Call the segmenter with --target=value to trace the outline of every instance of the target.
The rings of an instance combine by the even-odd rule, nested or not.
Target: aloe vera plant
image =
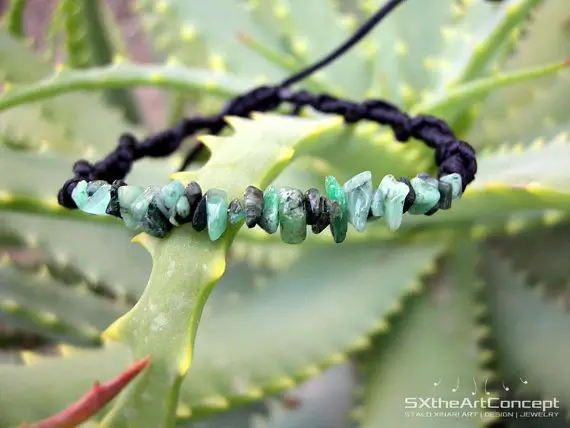
[[[275,235],[234,225],[215,243],[190,228],[178,228],[165,239],[130,234],[119,221],[62,209],[55,197],[76,159],[98,160],[114,147],[121,132],[146,136],[131,89],[141,85],[164,90],[166,126],[188,111],[216,112],[226,99],[261,84],[278,81],[322,55],[351,35],[358,22],[383,4],[381,0],[333,3],[327,0],[260,0],[243,3],[227,0],[137,0],[132,3],[154,53],[154,63],[136,64],[128,58],[116,24],[103,2],[61,0],[52,17],[45,44],[63,51],[64,61],[54,64],[52,52],[33,52],[21,28],[27,1],[10,1],[0,31],[0,241],[2,248],[0,271],[0,427],[13,427],[49,418],[81,399],[96,382],[105,382],[106,404],[97,406],[92,389],[89,412],[60,426],[129,427],[250,427],[261,428],[422,427],[525,426],[563,426],[570,403],[569,278],[570,145],[567,140],[570,38],[567,0],[461,0],[408,0],[366,39],[339,60],[300,86],[354,100],[383,97],[412,114],[433,114],[447,121],[457,135],[477,148],[479,169],[475,180],[451,210],[431,216],[406,216],[400,230],[391,233],[381,221],[368,225],[362,234],[350,229],[346,242],[336,245],[328,232],[309,236],[302,245],[286,245]],[[231,129],[222,136],[204,136],[210,159],[175,177],[238,194],[248,185],[323,189],[325,176],[333,175],[343,182],[362,171],[409,176],[435,169],[432,152],[418,142],[397,143],[389,130],[369,123],[346,125],[341,118],[307,111],[300,118],[280,112],[227,119]],[[433,416],[444,409],[405,407],[426,398],[456,399],[555,400],[557,417],[521,416],[526,409],[459,409],[457,414]],[[184,156],[183,150],[173,158],[138,162],[128,180],[139,185],[166,184]],[[508,418],[508,412],[519,412],[520,419]]]

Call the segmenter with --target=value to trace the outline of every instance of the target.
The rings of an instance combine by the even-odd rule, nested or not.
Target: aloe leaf
[[[476,133],[485,135],[483,140],[487,146],[495,146],[506,143],[516,143],[526,141],[539,135],[549,138],[561,130],[557,127],[570,122],[565,95],[570,87],[569,75],[567,71],[548,78],[529,82],[499,91],[492,95],[480,107],[481,115],[474,123],[469,138]],[[528,34],[518,42],[516,51],[506,63],[506,70],[514,70],[540,63],[545,63],[570,57],[570,33],[567,28],[567,3],[563,0],[549,0],[542,5],[528,26]]]
[[[33,84],[11,89],[0,96],[0,111],[16,106],[41,100],[77,90],[87,90],[129,86],[149,86],[177,90],[188,91],[196,89],[202,89],[211,93],[225,96],[238,94],[252,87],[250,82],[225,75],[221,75],[202,70],[194,70],[179,66],[171,65],[162,66],[156,65],[139,65],[123,63],[102,67],[93,67],[86,70],[74,70],[60,71],[46,79]]]
[[[0,289],[0,317],[4,323],[29,330],[56,340],[64,340],[75,344],[92,345],[99,343],[99,333],[126,310],[110,301],[98,298],[84,290],[70,288],[58,283],[46,274],[28,275],[12,267],[6,259],[0,269],[0,281],[3,285]]]
[[[468,83],[456,86],[446,92],[440,97],[428,97],[418,106],[412,108],[412,111],[419,112],[427,112],[432,115],[448,119],[450,123],[464,112],[473,103],[495,91],[509,86],[523,83],[528,81],[553,75],[570,66],[570,62],[566,60],[550,64],[506,73],[495,73],[490,77],[473,80]]]
[[[570,275],[570,269],[566,255],[570,252],[570,244],[567,238],[570,232],[570,225],[567,221],[552,227],[536,228],[524,230],[517,234],[510,236],[491,237],[489,241],[490,246],[501,254],[504,259],[508,261],[517,272],[523,274],[529,283],[545,288],[554,296],[559,296],[568,290],[570,286],[568,279]]]
[[[90,147],[106,150],[114,146],[119,135],[124,132],[138,133],[139,131],[123,122],[118,114],[103,104],[98,96],[89,94],[68,94],[36,105],[21,106],[2,113],[2,133],[22,146],[36,148],[47,145],[62,153],[80,153]],[[34,54],[23,41],[15,39],[0,28],[0,80],[4,85],[3,93],[8,94],[11,87],[38,81],[52,72],[51,66]]]
[[[10,385],[9,394],[5,393],[0,398],[0,426],[19,426],[22,422],[39,420],[49,416],[59,411],[78,399],[93,386],[94,382],[106,380],[115,377],[122,367],[126,367],[132,362],[128,351],[125,347],[118,344],[109,344],[103,349],[84,351],[69,357],[50,357],[44,358],[31,365],[9,364],[0,364],[0,377],[2,385]],[[59,385],[57,394],[52,393],[55,385]],[[71,378],[73,382],[66,383],[61,380]]]
[[[7,10],[4,13],[3,25],[5,26],[9,33],[16,37],[20,37],[24,36],[23,27],[22,25],[23,21],[23,14],[28,1],[24,0],[14,0],[9,3]]]
[[[97,222],[98,217],[85,214],[77,210],[67,210],[57,205],[57,193],[62,184],[71,176],[71,169],[74,159],[57,156],[50,152],[38,153],[14,151],[0,145],[0,180],[2,184],[0,202],[0,228],[9,230],[29,247],[39,248],[47,253],[48,260],[57,267],[63,268],[70,267],[92,285],[102,283],[119,295],[139,296],[150,271],[149,256],[144,250],[129,243],[132,233],[127,230],[120,219],[103,217]],[[166,183],[168,174],[175,169],[166,161],[146,160],[137,163],[129,177],[129,182],[144,185]],[[70,222],[61,221],[63,216],[77,220]],[[123,256],[128,253],[129,259]]]
[[[568,170],[565,166],[570,150],[566,135],[562,134],[545,146],[540,141],[532,147],[524,148],[517,146],[498,152],[479,156],[476,180],[471,183],[461,198],[455,202],[450,210],[437,212],[434,216],[407,216],[404,220],[402,229],[407,227],[430,226],[452,222],[469,222],[495,218],[505,218],[516,213],[535,211],[560,210],[568,213],[570,197]],[[546,170],[543,165],[550,165]]]
[[[336,47],[349,38],[355,25],[350,28],[346,28],[332,2],[328,0],[307,2],[303,0],[285,0],[281,6],[280,12],[286,15],[289,22],[293,52],[304,59],[313,59],[323,57]],[[360,99],[364,96],[371,83],[374,63],[374,57],[367,54],[360,46],[356,46],[325,69],[315,75],[313,79],[322,85],[328,87],[328,91],[351,98]]]
[[[115,53],[107,30],[107,26],[103,24],[103,6],[96,2],[82,0],[78,1],[63,0],[59,5],[65,15],[65,22],[66,32],[65,45],[67,49],[67,63],[73,68],[77,69],[92,66],[102,66],[112,63]],[[136,123],[140,121],[135,101],[131,93],[124,89],[116,89],[111,91],[107,91],[105,95],[108,101],[122,110],[128,120],[132,123]],[[112,16],[108,16],[107,23],[112,20]]]
[[[354,369],[351,364],[346,363],[329,368],[324,373],[309,380],[302,385],[286,393],[280,400],[268,399],[268,412],[267,416],[260,414],[253,414],[251,428],[287,428],[310,427],[345,428],[350,425],[349,412],[355,381]]]
[[[440,52],[445,41],[440,33],[440,28],[454,19],[452,4],[445,0],[433,0],[429,2],[415,2],[419,4],[402,4],[372,33],[370,49],[375,59],[374,81],[371,95],[388,99],[405,109],[417,101],[422,92],[434,86],[438,74],[434,72],[426,72],[431,58],[437,57]],[[363,12],[368,16],[384,4],[384,0],[361,0],[360,5]],[[410,25],[414,22],[429,22],[431,25]]]
[[[137,0],[137,7],[143,17],[147,16],[154,21],[153,25],[157,30],[155,37],[155,46],[168,48],[168,53],[184,62],[188,55],[185,51],[186,47],[185,42],[197,38],[203,42],[208,50],[208,62],[211,69],[252,76],[269,82],[284,77],[284,72],[277,66],[259,56],[251,55],[250,51],[238,41],[238,33],[246,34],[255,39],[267,41],[270,46],[278,45],[279,40],[273,40],[263,31],[256,24],[245,8],[238,3],[227,0],[217,0],[205,2],[189,2],[182,0],[170,0],[158,3],[150,0]],[[228,19],[219,19],[221,10]],[[242,58],[249,58],[245,62]]]
[[[148,285],[136,306],[117,321],[104,333],[105,337],[127,343],[136,358],[152,355],[150,366],[126,393],[122,395],[104,421],[104,426],[172,426],[179,386],[191,364],[195,337],[204,304],[213,287],[225,271],[225,253],[240,225],[231,227],[220,240],[211,243],[205,233],[199,234],[187,227],[176,228],[168,239],[156,239],[143,234],[138,238],[153,256],[153,267]],[[230,199],[241,196],[247,185],[266,187],[295,155],[300,156],[313,145],[327,143],[343,124],[339,119],[309,120],[260,115],[255,121],[235,118],[228,119],[236,132],[232,136],[203,138],[212,152],[206,168],[198,171],[177,173],[172,176],[183,181],[197,180],[204,189],[215,187],[225,189]],[[250,166],[241,177],[227,166],[246,163]],[[144,406],[136,405],[150,393],[160,398]],[[190,259],[196,262],[189,264],[185,262]]]
[[[441,82],[447,82],[447,86],[455,85],[469,81],[479,77],[485,73],[496,58],[497,54],[509,41],[510,33],[520,27],[528,17],[531,10],[544,1],[542,0],[507,0],[499,3],[485,2],[465,2],[456,7],[457,14],[462,18],[456,26],[448,29],[447,49],[443,51],[443,56],[454,59],[449,70],[441,73]]]
[[[552,304],[543,300],[535,291],[528,287],[522,277],[518,274],[493,250],[487,248],[483,254],[482,275],[485,281],[489,307],[497,350],[497,358],[505,386],[511,389],[515,389],[520,393],[534,393],[547,399],[558,398],[562,406],[570,406],[570,394],[567,386],[570,381],[567,364],[570,354],[570,347],[565,339],[570,332],[570,316]]]
[[[379,337],[362,362],[362,371],[366,386],[363,407],[355,412],[361,422],[359,427],[397,426],[402,428],[415,426],[430,427],[479,427],[482,421],[490,421],[483,415],[459,418],[453,417],[421,417],[421,412],[430,411],[412,407],[421,403],[418,397],[448,400],[479,399],[485,397],[481,352],[477,345],[478,336],[475,307],[473,303],[477,287],[477,280],[475,272],[476,248],[470,244],[458,244],[440,272],[426,291],[411,307],[405,321],[401,320],[401,329],[397,328],[386,337]]]

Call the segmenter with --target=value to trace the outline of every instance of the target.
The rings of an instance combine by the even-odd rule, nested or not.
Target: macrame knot
[[[225,105],[222,111],[222,116],[231,115],[243,117],[247,117],[254,111],[264,112],[274,109],[279,105],[281,101],[279,97],[279,89],[275,87],[262,86],[232,100]]]
[[[90,179],[93,171],[93,165],[87,161],[83,159],[79,159],[81,160],[76,161],[73,166],[73,172],[76,177],[83,179]]]

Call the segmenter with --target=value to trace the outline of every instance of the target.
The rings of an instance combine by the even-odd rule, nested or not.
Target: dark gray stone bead
[[[155,237],[162,238],[166,236],[173,226],[169,221],[163,214],[159,207],[158,208],[156,197],[150,203],[142,221],[142,225],[144,232]]]
[[[198,203],[192,219],[192,224],[193,228],[197,231],[203,231],[207,226],[207,217],[206,198],[203,197]]]
[[[202,199],[203,195],[202,190],[199,184],[193,181],[189,183],[185,190],[184,194],[188,200],[190,207],[190,215],[192,216],[196,209],[200,200]]]
[[[451,184],[440,180],[438,183],[438,189],[440,194],[440,198],[438,204],[438,209],[446,210],[450,209],[452,204],[453,188]]]
[[[259,189],[254,186],[248,186],[244,193],[244,200],[245,222],[248,228],[252,228],[256,226],[260,219],[262,213],[263,203],[263,192]]]
[[[404,200],[403,213],[405,213],[408,211],[415,201],[416,197],[415,191],[412,186],[410,180],[404,177],[400,177],[397,181],[401,182],[407,185],[409,189],[409,192]]]
[[[125,181],[121,180],[116,180],[111,184],[110,195],[110,201],[107,207],[106,212],[108,214],[116,217],[121,218],[119,198],[118,197],[118,188],[127,185]]]
[[[320,216],[320,194],[317,189],[311,188],[305,192],[304,200],[307,222],[308,225],[314,225],[317,221]]]
[[[330,223],[331,201],[327,198],[321,196],[319,202],[319,207],[320,215],[315,224],[311,226],[313,233],[318,234],[325,230]]]

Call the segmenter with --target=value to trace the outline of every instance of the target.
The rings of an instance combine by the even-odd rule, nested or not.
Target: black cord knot
[[[87,161],[83,159],[79,159],[81,160],[76,161],[73,166],[73,172],[76,177],[83,179],[89,179],[91,176],[94,168],[92,164]]]
[[[68,209],[76,209],[77,206],[72,198],[72,193],[76,186],[78,182],[82,181],[82,178],[75,177],[67,180],[64,184],[58,193],[58,203],[62,206]]]

